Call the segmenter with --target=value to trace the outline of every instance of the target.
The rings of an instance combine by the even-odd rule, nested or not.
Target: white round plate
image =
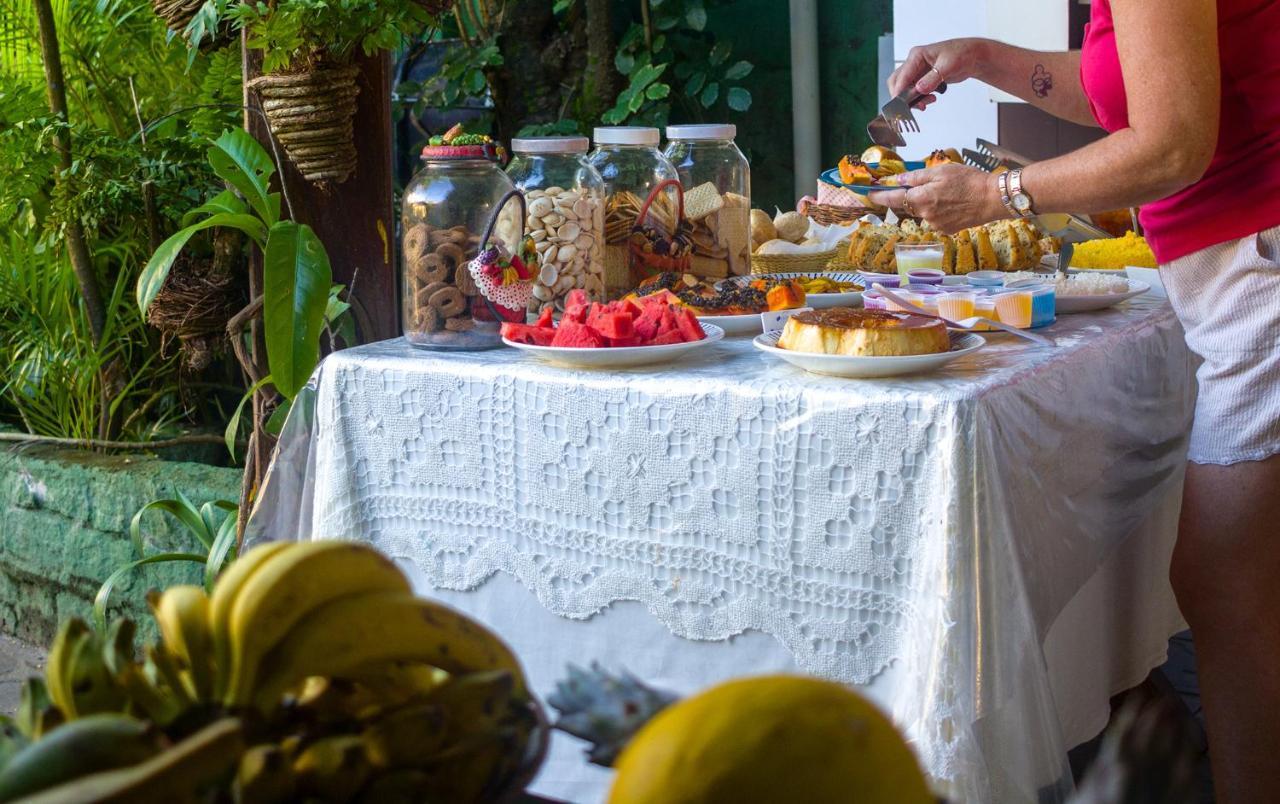
[[[1056,297],[1056,313],[1061,314],[1079,313],[1095,311],[1105,309],[1123,301],[1145,293],[1150,290],[1150,285],[1144,282],[1127,279],[1130,289],[1126,292],[1113,294],[1085,296]]]
[[[762,279],[788,280],[821,277],[828,278],[840,282],[856,282],[862,285],[856,272],[789,272],[735,277],[735,281],[742,285],[746,285],[755,280]],[[835,307],[861,307],[862,291],[849,291],[840,293],[806,294],[805,306],[815,309],[823,309]]]
[[[543,346],[517,343],[503,338],[506,345],[522,350],[543,361],[563,367],[590,369],[617,369],[671,362],[692,351],[706,347],[723,339],[725,332],[718,326],[700,321],[706,338],[698,341],[652,346],[585,348]]]
[[[699,322],[712,324],[721,328],[727,336],[755,334],[759,334],[762,330],[762,324],[760,314],[727,315],[698,315]]]
[[[799,352],[778,348],[776,344],[781,333],[774,331],[757,336],[753,341],[755,347],[764,353],[774,356],[812,373],[849,378],[879,378],[926,372],[937,369],[957,358],[981,348],[986,343],[982,337],[974,334],[951,334],[952,349],[948,352],[922,355],[883,357],[831,355]]]

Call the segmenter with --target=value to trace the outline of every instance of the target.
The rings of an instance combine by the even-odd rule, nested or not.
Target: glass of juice
[[[895,254],[898,272],[904,283],[911,282],[907,272],[914,270],[931,269],[942,271],[944,250],[942,243],[916,243],[906,244],[900,243],[895,245]]]

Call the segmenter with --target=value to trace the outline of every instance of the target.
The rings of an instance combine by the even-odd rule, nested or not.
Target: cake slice
[[[957,248],[955,239],[947,235],[939,235],[939,239],[943,246],[942,270],[947,274],[955,274]]]
[[[1000,270],[1008,272],[1020,270],[1026,267],[1026,253],[1012,224],[1006,221],[1002,221],[991,225],[990,239],[991,245],[995,252]]]
[[[1033,225],[1024,219],[1015,219],[1012,225],[1026,254],[1025,269],[1034,269],[1041,260],[1043,253],[1039,245],[1040,234]]]
[[[999,263],[990,237],[985,227],[975,227],[970,230],[973,240],[977,269],[982,270],[999,270]]]
[[[893,233],[884,243],[880,250],[873,258],[870,266],[873,271],[881,273],[896,273],[896,260],[895,247],[901,239],[901,235]]]
[[[856,267],[868,268],[885,243],[894,233],[893,228],[882,225],[861,228],[859,232],[859,236],[854,238],[850,245],[849,256],[849,263]]]
[[[961,230],[954,238],[955,247],[954,274],[963,275],[977,270],[974,248],[970,230]]]

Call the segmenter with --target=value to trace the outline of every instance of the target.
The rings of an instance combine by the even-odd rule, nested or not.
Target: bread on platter
[[[978,270],[999,270],[1000,266],[990,237],[985,227],[974,227],[971,231],[973,237],[976,262]]]
[[[977,269],[973,240],[970,230],[961,230],[955,237],[956,252],[954,270],[954,274],[961,275],[971,273]]]

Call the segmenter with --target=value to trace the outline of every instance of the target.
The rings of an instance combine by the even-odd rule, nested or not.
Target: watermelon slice
[[[683,334],[677,330],[670,330],[659,335],[650,341],[649,345],[665,345],[681,343],[685,342]]]
[[[685,340],[691,342],[701,340],[705,338],[705,334],[701,326],[696,317],[691,310],[686,308],[678,311],[676,315],[679,329],[684,336]]]
[[[682,341],[684,339],[684,335],[680,330],[679,322],[673,309],[669,306],[662,310],[657,333],[657,337],[661,337],[665,334],[672,332],[680,333]]]
[[[647,345],[641,341],[639,337],[633,336],[625,338],[610,339],[608,345],[611,347],[633,347]]]
[[[550,345],[557,347],[580,348],[599,348],[606,345],[606,341],[593,329],[584,324],[575,321],[562,319],[561,323]]]
[[[545,346],[551,345],[557,333],[550,327],[545,327],[507,322],[501,325],[501,333],[502,337],[517,343]]]
[[[630,312],[616,311],[600,312],[593,320],[589,320],[589,325],[604,337],[610,340],[626,339],[634,336],[633,317]]]
[[[549,305],[542,310],[534,324],[535,327],[542,327],[549,328],[553,327],[553,307]]]
[[[644,311],[633,323],[633,332],[644,342],[648,342],[656,336],[661,322],[662,312],[665,308],[657,305],[650,305]]]

